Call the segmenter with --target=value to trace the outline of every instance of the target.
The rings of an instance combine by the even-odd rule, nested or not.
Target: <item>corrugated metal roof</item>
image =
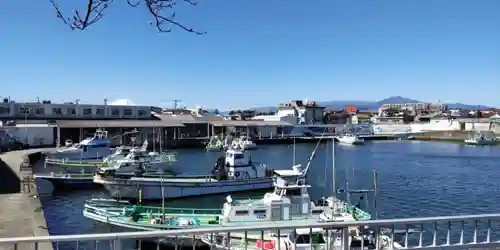
[[[226,120],[222,121],[214,121],[210,123],[214,126],[293,126],[292,124],[282,121],[259,121],[255,120],[247,121]]]
[[[207,123],[208,122],[201,122],[197,121],[193,115],[171,115],[161,114],[160,117],[163,120],[170,120],[175,121],[186,124]]]
[[[225,120],[221,117],[217,116],[205,116],[185,115],[169,115],[161,114],[160,116],[162,120],[165,119],[169,119],[177,121],[186,124],[208,124],[212,122],[213,121],[220,121]]]
[[[225,121],[223,117],[222,116],[212,115],[206,115],[208,116],[204,116],[196,117],[196,120],[201,121],[212,122]]]
[[[57,126],[63,128],[95,128],[102,127],[106,128],[121,127],[183,127],[183,124],[177,121],[169,120],[57,120],[56,123]]]

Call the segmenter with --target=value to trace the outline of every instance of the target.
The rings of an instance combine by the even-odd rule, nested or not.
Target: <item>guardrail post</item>
[[[342,229],[342,242],[341,249],[344,250],[349,250],[350,246],[349,248],[349,230],[347,227]]]
[[[117,239],[118,240],[113,240],[113,243],[112,250],[120,250],[122,249],[121,244],[121,240]]]

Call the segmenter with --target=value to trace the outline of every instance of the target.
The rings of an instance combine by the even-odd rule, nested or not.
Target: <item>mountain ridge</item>
[[[378,101],[354,100],[342,100],[322,101],[318,101],[317,104],[321,106],[325,106],[327,108],[339,109],[344,108],[349,105],[355,106],[361,110],[377,110],[384,104],[392,104],[415,103],[429,103],[409,98],[400,96],[392,96]],[[449,108],[454,109],[488,109],[491,107],[484,105],[457,103],[443,103],[448,105]],[[254,110],[258,112],[275,112],[277,109],[277,107],[266,106],[268,107],[257,107],[249,108],[250,110]]]

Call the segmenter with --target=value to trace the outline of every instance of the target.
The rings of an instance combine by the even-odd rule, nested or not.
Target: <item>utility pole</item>
[[[179,108],[178,107],[178,104],[183,100],[176,99],[174,99],[172,100],[174,108],[175,109]]]

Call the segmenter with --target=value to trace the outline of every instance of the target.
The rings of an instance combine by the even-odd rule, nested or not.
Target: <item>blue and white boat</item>
[[[104,130],[98,129],[95,133],[93,137],[85,139],[79,143],[74,144],[68,148],[60,149],[53,153],[48,155],[47,157],[53,159],[62,159],[72,161],[78,161],[101,160],[114,152],[110,148],[111,141],[108,138],[108,132]]]

